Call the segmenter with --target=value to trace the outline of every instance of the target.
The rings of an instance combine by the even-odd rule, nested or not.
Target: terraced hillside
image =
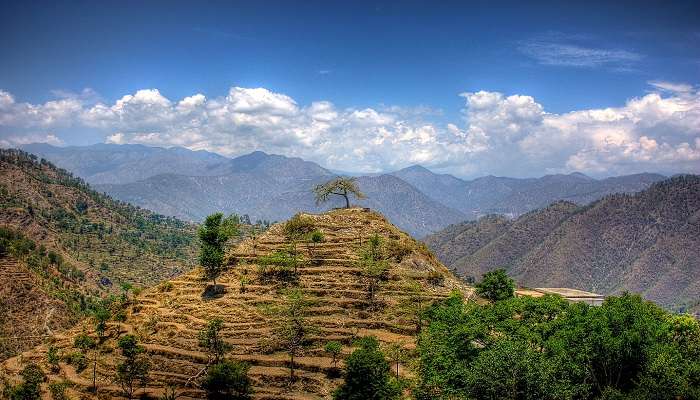
[[[323,349],[328,340],[343,342],[342,357],[348,355],[354,338],[375,335],[383,344],[401,342],[408,348],[412,347],[417,327],[407,304],[426,304],[435,299],[443,298],[456,289],[471,296],[471,289],[463,285],[423,246],[390,224],[379,214],[357,208],[307,216],[326,239],[316,245],[303,241],[296,245],[306,259],[298,267],[295,283],[265,278],[259,265],[259,257],[288,247],[283,224],[276,224],[256,240],[247,239],[228,253],[229,268],[217,280],[226,290],[219,298],[202,298],[207,282],[202,281],[202,270],[194,270],[156,288],[145,290],[135,302],[127,321],[119,330],[136,333],[147,350],[152,364],[147,392],[160,396],[167,385],[175,386],[181,398],[203,398],[206,394],[197,387],[198,377],[210,358],[198,345],[198,334],[213,317],[224,320],[223,337],[232,346],[226,357],[250,362],[256,399],[326,399],[340,382],[340,378],[329,378],[333,360]],[[285,288],[298,287],[311,301],[306,324],[315,328],[302,352],[295,357],[297,379],[290,385],[289,357],[275,343],[275,329],[281,319],[269,310],[284,305]],[[390,257],[389,268],[372,306],[368,298],[367,284],[358,265],[358,252],[375,233],[385,242],[384,253]],[[117,329],[113,324],[98,356],[97,378],[100,395],[120,396],[120,389],[112,380],[118,358],[114,349]],[[61,362],[59,371],[51,374],[50,380],[67,379],[76,384],[70,391],[84,392],[93,383],[90,367],[78,374],[71,365]],[[73,336],[81,332],[79,328],[65,335],[57,336],[55,344],[64,355],[72,351]],[[24,354],[22,362],[36,361],[47,371],[44,347]],[[22,366],[19,357],[4,363],[4,369],[14,376]]]

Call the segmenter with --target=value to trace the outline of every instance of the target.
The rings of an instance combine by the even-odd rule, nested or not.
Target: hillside
[[[2,248],[0,259],[4,289],[3,300],[9,309],[18,308],[10,313],[14,318],[43,317],[45,304],[59,302],[51,318],[73,322],[86,307],[86,298],[117,290],[121,282],[129,282],[137,286],[147,286],[190,269],[194,253],[194,226],[115,201],[90,189],[85,183],[49,163],[17,150],[0,150],[0,221]],[[26,329],[38,329],[36,324],[27,322]],[[4,325],[15,325],[9,320],[2,320]],[[17,281],[11,281],[14,276],[24,277]],[[20,285],[9,291],[10,285]]]
[[[136,333],[147,350],[153,366],[147,391],[159,396],[167,384],[177,387],[178,395],[189,398],[204,398],[204,392],[197,387],[198,377],[209,357],[197,343],[197,334],[215,317],[224,321],[223,336],[232,347],[227,357],[250,362],[256,399],[325,399],[341,380],[333,377],[331,357],[322,349],[327,341],[336,340],[343,344],[341,360],[349,354],[352,339],[373,334],[383,343],[399,343],[412,348],[416,330],[415,315],[410,306],[444,298],[455,288],[469,295],[472,291],[460,283],[420,244],[390,224],[380,214],[357,208],[305,216],[326,238],[316,246],[300,241],[297,246],[304,258],[295,275],[290,271],[259,266],[261,257],[289,247],[281,224],[274,225],[255,241],[248,239],[228,252],[229,267],[216,282],[225,287],[225,293],[217,298],[202,297],[207,283],[202,281],[202,270],[195,270],[155,288],[146,290],[135,300],[127,322],[119,330]],[[285,294],[289,287],[301,289],[310,302],[305,324],[311,333],[295,360],[297,380],[289,385],[289,358],[274,337],[281,318],[273,310],[286,305]],[[391,261],[373,302],[368,299],[367,284],[357,263],[359,252],[374,233],[382,239],[382,254]],[[113,323],[108,330],[109,337],[101,347],[97,370],[100,393],[105,396],[118,396],[121,389],[112,381],[117,360],[114,350],[117,327]],[[66,378],[76,385],[68,391],[85,393],[92,382],[90,368],[78,373],[71,365],[61,362],[59,371],[50,373],[50,381]],[[4,363],[3,370],[14,376],[25,362],[37,362],[49,371],[45,361],[45,346]],[[78,328],[64,335],[58,335],[54,344],[62,355],[73,352],[73,338],[83,330]],[[288,281],[273,272],[287,271]]]
[[[691,175],[672,178],[652,185],[649,189],[635,194],[619,194],[606,197],[587,206],[579,207],[571,203],[558,203],[510,221],[491,217],[456,225],[426,238],[426,244],[449,266],[464,275],[478,278],[484,272],[502,266],[524,286],[573,287],[605,294],[617,293],[627,290],[640,293],[649,299],[670,308],[681,309],[688,306],[696,310],[700,293],[700,181],[700,177]]]

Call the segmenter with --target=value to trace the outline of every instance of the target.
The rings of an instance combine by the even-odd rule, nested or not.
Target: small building
[[[520,289],[516,289],[515,294],[517,296],[541,297],[547,294],[551,294],[558,295],[571,302],[582,302],[590,305],[599,306],[604,302],[605,296],[598,294],[581,290],[569,288],[522,288]]]

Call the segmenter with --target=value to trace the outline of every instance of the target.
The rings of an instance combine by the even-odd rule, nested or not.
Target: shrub
[[[66,361],[75,368],[77,372],[81,372],[88,366],[88,362],[87,358],[85,354],[81,352],[72,352],[65,356]]]
[[[252,390],[252,384],[248,374],[249,368],[248,364],[236,361],[224,361],[209,367],[205,380],[202,385],[207,394],[208,399],[217,400],[221,399],[242,400],[251,398]]]
[[[376,338],[365,338],[358,341],[361,347],[353,352],[346,360],[345,382],[333,393],[334,400],[372,400],[397,399],[400,394],[399,388],[391,382],[390,367],[379,348]]]
[[[70,386],[70,383],[66,381],[61,381],[59,382],[53,382],[49,383],[48,388],[50,393],[53,400],[68,400],[69,398],[66,393],[66,389]]]
[[[388,239],[385,244],[385,250],[387,258],[391,259],[397,262],[402,262],[403,258],[409,255],[413,251],[410,245],[404,241],[393,239]]]
[[[297,240],[313,231],[315,229],[314,222],[312,218],[301,214],[296,214],[285,223],[283,227],[283,230],[286,237],[293,240]]]

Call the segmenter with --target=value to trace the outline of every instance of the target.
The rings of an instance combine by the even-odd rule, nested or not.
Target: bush
[[[401,390],[390,380],[390,366],[379,349],[378,343],[375,338],[364,338],[357,341],[361,347],[353,352],[346,360],[345,382],[333,393],[333,398],[337,400],[385,400],[398,398]]]
[[[41,390],[40,385],[45,379],[45,374],[38,365],[32,363],[27,365],[20,373],[22,380],[22,382],[10,389],[10,399],[15,400],[29,400],[40,399],[41,395]]]
[[[312,218],[301,214],[296,214],[291,218],[284,224],[283,229],[285,236],[290,239],[297,240],[315,230],[314,222]]]
[[[394,260],[396,262],[402,262],[403,258],[409,255],[412,251],[410,244],[400,240],[392,239],[388,239],[385,244],[385,250],[387,258]]]
[[[497,269],[486,273],[481,281],[475,285],[477,294],[491,301],[498,301],[513,297],[514,295],[514,281],[509,277],[504,269]]]
[[[88,366],[88,362],[87,358],[85,354],[81,352],[72,352],[65,356],[66,361],[75,368],[77,372],[81,372]]]
[[[248,375],[249,368],[248,364],[236,361],[224,361],[210,367],[202,386],[207,393],[207,398],[212,400],[227,399],[237,400],[250,399],[252,394],[252,383]]]
[[[66,381],[61,381],[59,382],[53,382],[49,383],[48,388],[50,393],[53,400],[67,400],[69,399],[66,393],[66,389],[70,386],[70,383]]]

